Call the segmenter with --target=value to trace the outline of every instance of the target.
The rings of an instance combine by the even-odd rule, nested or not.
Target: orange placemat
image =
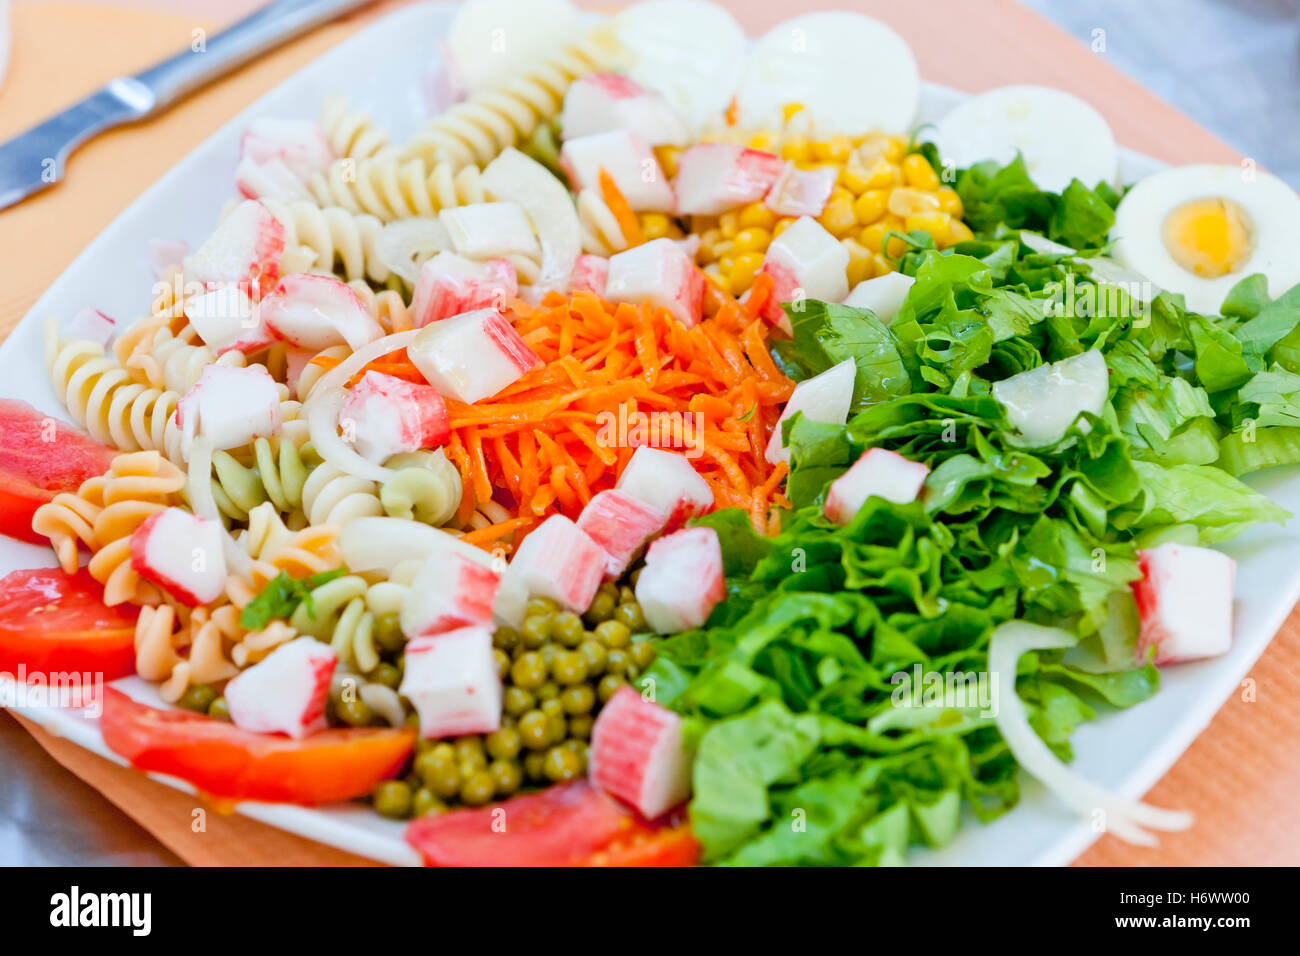
[[[1300,749],[1300,615],[1293,614],[1236,695],[1148,797],[1153,803],[1194,810],[1198,823],[1187,833],[1164,837],[1160,849],[1140,849],[1105,836],[1078,862],[1097,865],[1158,865],[1275,864],[1300,862]],[[66,182],[0,216],[0,335],[9,330],[77,253],[152,181],[253,99],[371,19],[400,5],[392,0],[339,23],[328,25],[214,85],[152,122],[115,131],[92,142],[73,156]],[[1110,122],[1120,143],[1171,162],[1237,161],[1236,153],[1108,64],[1103,53],[1092,53],[1011,0],[936,0],[911,5],[870,0],[838,0],[835,6],[860,9],[893,24],[915,48],[925,79],[973,91],[1014,82],[1037,82],[1070,90],[1098,107]],[[198,23],[188,17],[97,6],[19,3],[14,5],[14,58],[0,96],[0,141],[71,102],[113,76],[138,69],[188,43]],[[103,793],[186,861],[199,865],[248,864],[337,865],[361,860],[246,819],[206,812],[206,832],[192,831],[196,801],[26,725],[61,764]],[[724,0],[753,36],[802,8],[791,0]]]

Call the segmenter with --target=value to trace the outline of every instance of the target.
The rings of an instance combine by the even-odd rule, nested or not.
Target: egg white
[[[1281,180],[1265,172],[1237,166],[1208,164],[1179,167],[1159,172],[1140,181],[1121,201],[1111,233],[1115,259],[1167,290],[1184,295],[1188,309],[1205,314],[1217,315],[1228,292],[1242,278],[1262,272],[1267,278],[1270,297],[1279,296],[1300,281],[1300,196]],[[1206,198],[1223,198],[1240,204],[1250,219],[1254,248],[1248,259],[1237,271],[1215,278],[1200,277],[1180,266],[1165,246],[1162,227],[1169,213],[1186,202]]]

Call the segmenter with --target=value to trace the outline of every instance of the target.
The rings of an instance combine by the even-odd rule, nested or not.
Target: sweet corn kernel
[[[869,225],[876,221],[884,214],[888,199],[888,194],[883,190],[873,190],[864,190],[854,202],[854,211],[860,225]]]
[[[854,201],[855,197],[854,193],[845,187],[836,185],[833,189],[827,201],[843,200],[850,202]]]
[[[733,239],[739,230],[738,219],[738,215],[734,210],[723,213],[719,218],[719,228],[723,237],[727,239]]]
[[[908,187],[900,187],[893,190],[889,197],[888,206],[890,212],[899,216],[905,217],[928,211],[938,211],[940,207],[940,201],[935,193]]]
[[[842,244],[849,254],[849,263],[846,271],[846,275],[850,288],[863,281],[875,276],[872,254],[852,239],[844,239]]]
[[[940,183],[937,175],[925,157],[917,152],[904,157],[901,164],[903,175],[908,185],[933,192],[938,190]]]
[[[882,157],[877,159],[868,167],[867,173],[866,188],[883,189],[891,188],[899,184],[901,180],[900,168]]]
[[[735,257],[727,278],[728,288],[733,297],[738,297],[748,290],[752,284],[754,276],[762,265],[763,257],[760,253],[750,252]]]
[[[778,135],[773,132],[765,131],[756,134],[751,137],[749,143],[749,147],[753,149],[771,152],[777,143]]]
[[[721,257],[718,262],[719,273],[724,277],[729,276],[734,266],[735,262],[734,256],[729,254]]]
[[[838,179],[839,184],[858,196],[868,188],[869,175],[867,169],[857,162],[851,161],[841,168]]]
[[[807,138],[798,133],[787,138],[781,147],[780,154],[784,159],[800,164],[808,162],[811,157],[811,149]]]
[[[661,213],[644,213],[639,218],[642,233],[647,241],[667,236],[669,234],[672,223],[668,216]]]
[[[742,229],[760,228],[770,231],[777,221],[777,216],[765,203],[757,202],[743,207],[739,213],[739,224]]]
[[[955,218],[961,218],[964,213],[964,208],[960,197],[952,187],[944,185],[939,188],[937,194],[939,201],[939,208],[946,213]]]
[[[733,241],[733,248],[736,253],[755,252],[761,252],[766,250],[772,239],[771,233],[765,229],[755,227],[742,230],[737,233]]]
[[[872,253],[879,253],[882,249],[884,237],[888,229],[883,222],[877,222],[862,229],[857,240],[860,244]]]
[[[796,102],[791,102],[786,104],[782,108],[783,118],[783,122],[788,124],[793,117],[799,113],[804,111],[805,108],[803,104]]]
[[[796,221],[794,217],[781,217],[773,228],[772,235],[774,239],[779,236],[782,232]]]
[[[681,147],[669,145],[655,147],[654,152],[666,176],[671,179],[677,175],[679,160],[682,151]]]
[[[892,230],[899,231],[903,231],[904,222],[903,218],[891,212],[887,212],[881,221],[885,226],[887,231]]]
[[[959,219],[954,219],[951,224],[950,244],[955,244],[961,242],[973,240],[973,234],[969,227]]]
[[[849,199],[841,197],[830,199],[818,220],[830,233],[838,238],[842,238],[847,235],[857,227],[858,223],[853,204]]]
[[[951,219],[945,212],[935,210],[916,213],[905,218],[904,227],[905,231],[921,230],[929,234],[941,249],[949,244],[951,233]]]
[[[840,163],[846,160],[852,151],[853,143],[847,136],[837,135],[828,140],[820,141],[813,143],[813,153],[816,159],[833,161]]]

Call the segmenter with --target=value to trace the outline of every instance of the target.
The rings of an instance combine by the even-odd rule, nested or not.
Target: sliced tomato
[[[154,708],[136,701],[114,688],[107,688],[100,725],[107,746],[138,769],[169,774],[186,780],[202,791],[217,798],[319,805],[366,795],[381,781],[399,773],[416,741],[414,728],[364,728],[327,730],[300,740],[243,730],[227,722],[183,710]]]
[[[406,838],[429,866],[483,866],[690,865],[698,855],[698,847],[682,826],[663,826],[649,823],[583,780],[560,785],[535,793],[518,796],[497,805],[474,809],[464,809],[413,821],[407,828]]]
[[[16,674],[21,666],[29,673],[94,672],[108,681],[135,673],[134,634],[138,609],[126,606],[104,607],[102,587],[83,567],[73,576],[55,568],[14,571],[0,580],[0,671]]]
[[[70,424],[53,417],[20,400],[0,399],[0,534],[40,544],[47,540],[31,530],[32,516],[38,507],[64,491],[75,491],[85,479],[106,472],[117,451],[94,440]]]

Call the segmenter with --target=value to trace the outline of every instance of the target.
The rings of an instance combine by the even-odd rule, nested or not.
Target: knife
[[[133,76],[114,78],[98,91],[63,112],[0,145],[0,211],[61,180],[69,154],[88,139],[112,127],[140,120],[160,111],[191,92],[263,52],[311,28],[367,4],[374,0],[275,0],[229,28]]]

